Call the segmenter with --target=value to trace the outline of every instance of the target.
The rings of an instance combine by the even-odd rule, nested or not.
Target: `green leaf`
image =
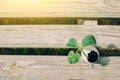
[[[77,48],[79,46],[76,39],[75,38],[71,38],[68,42],[66,46]]]
[[[70,51],[68,55],[68,61],[70,64],[74,64],[78,62],[80,58],[80,54],[78,53],[74,53],[74,51]]]
[[[96,44],[96,40],[94,36],[93,35],[89,35],[85,37],[84,37],[82,41],[82,47],[84,47]]]

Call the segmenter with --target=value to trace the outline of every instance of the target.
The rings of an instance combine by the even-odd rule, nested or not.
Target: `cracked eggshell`
[[[99,53],[97,49],[93,46],[88,46],[84,48],[83,49],[83,50],[88,57],[88,52],[89,54],[92,50],[93,51],[97,52],[98,56],[98,60],[97,61],[99,60]],[[82,51],[81,53],[81,57],[85,62],[89,63],[91,62],[88,62],[87,58],[83,53]]]

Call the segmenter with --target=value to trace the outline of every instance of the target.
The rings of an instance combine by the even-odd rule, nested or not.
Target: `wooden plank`
[[[9,78],[7,80],[41,80],[76,80],[115,80],[113,79],[118,80],[120,79],[120,61],[120,57],[100,57],[100,63],[96,64],[95,63],[95,68],[91,70],[88,67],[89,64],[85,62],[82,59],[78,64],[74,64],[72,65],[67,62],[67,56],[0,56],[0,74],[1,80],[6,80],[5,78]]]
[[[93,17],[91,18],[96,17],[111,17],[120,18],[120,0],[91,0],[93,1],[85,0],[28,0],[30,1],[26,0],[0,0],[0,17]]]
[[[77,22],[78,25],[83,25],[84,21],[83,19],[78,19]]]
[[[81,43],[82,38],[89,34],[93,34],[96,38],[98,46],[100,46],[104,48],[110,47],[111,48],[120,48],[120,27],[118,26],[110,26],[104,25],[106,26],[100,25],[81,25],[0,25],[0,47],[52,47],[57,48],[64,47],[62,48],[67,47],[64,45],[66,45],[70,38],[75,38],[77,39],[79,44]]]
[[[84,25],[98,25],[98,21],[96,20],[85,20],[84,23]]]

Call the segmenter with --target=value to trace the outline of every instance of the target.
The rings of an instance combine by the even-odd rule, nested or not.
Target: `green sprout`
[[[71,38],[68,42],[66,46],[68,46],[72,48],[77,48],[77,50],[75,51],[71,50],[68,55],[68,61],[70,64],[74,64],[78,62],[80,58],[81,55],[81,51],[86,57],[88,57],[83,50],[85,46],[86,47],[89,46],[96,45],[96,40],[94,36],[92,35],[88,35],[84,37],[81,43],[81,44],[80,46],[75,38]]]

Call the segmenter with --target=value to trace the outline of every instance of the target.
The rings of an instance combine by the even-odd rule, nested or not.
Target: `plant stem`
[[[83,50],[80,51],[84,53],[83,54],[87,57],[88,57]]]
[[[79,49],[74,53],[78,53],[80,50]]]
[[[83,54],[87,57],[88,57],[83,50],[84,49],[80,46],[78,46],[78,51],[77,49],[76,53],[79,51],[83,52]]]

